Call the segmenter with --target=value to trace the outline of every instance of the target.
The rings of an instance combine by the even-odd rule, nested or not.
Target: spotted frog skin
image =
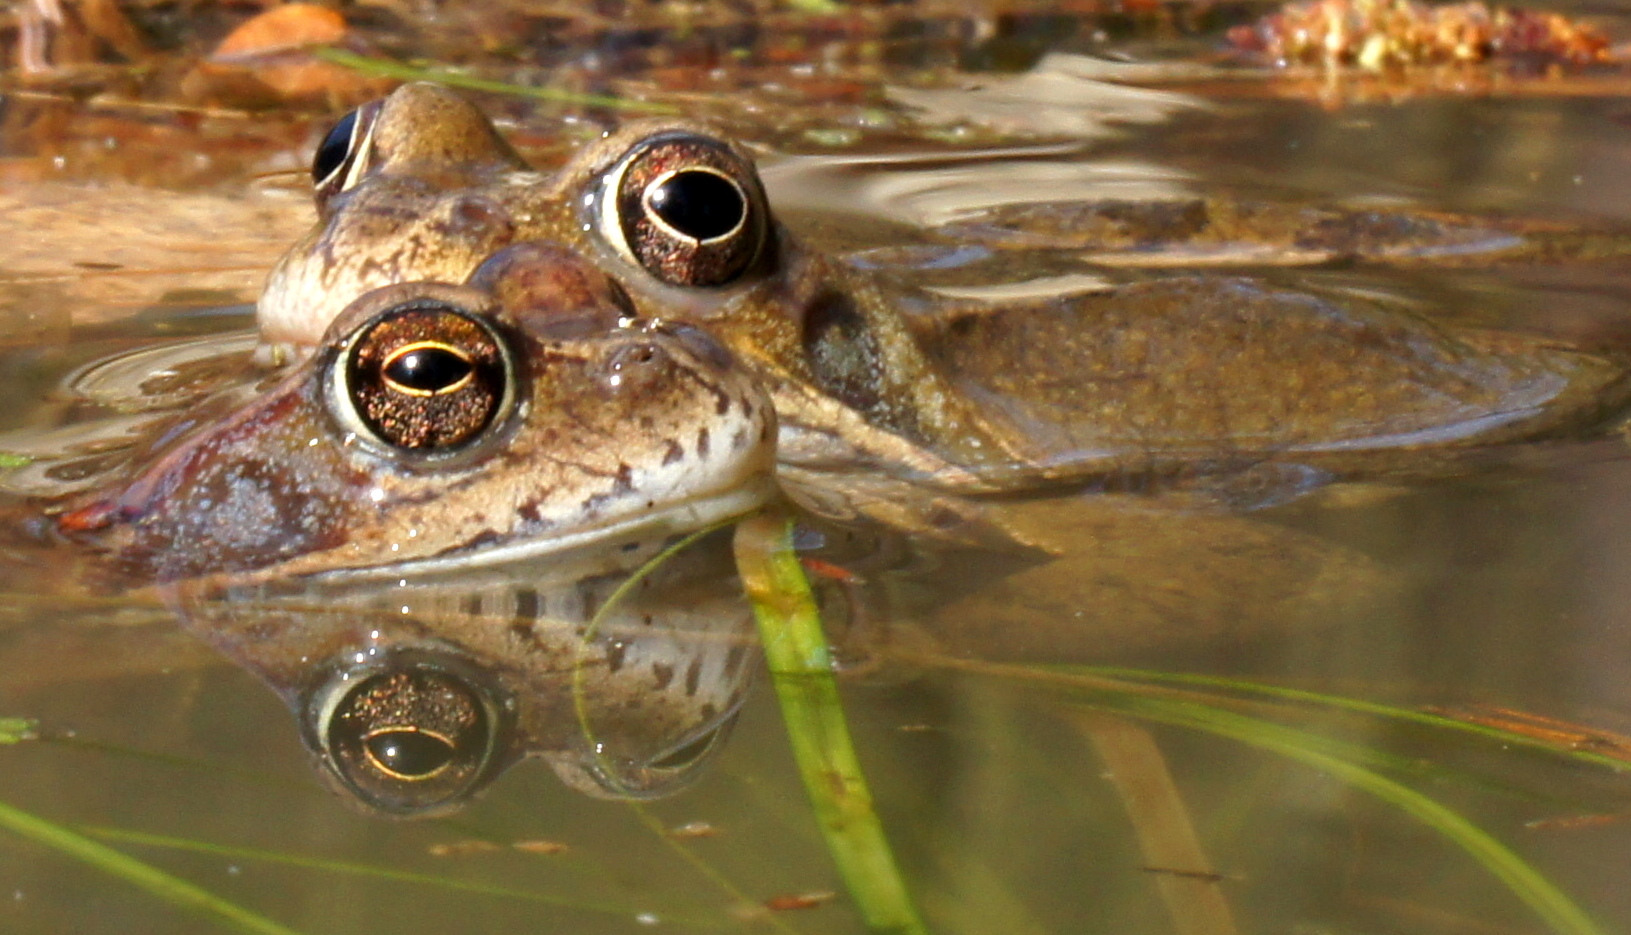
[[[1592,432],[1617,415],[1629,393],[1625,360],[1530,336],[1445,327],[1379,300],[1285,288],[1244,276],[1183,274],[1137,279],[1093,294],[1003,306],[953,301],[909,289],[806,248],[774,219],[753,163],[743,148],[686,122],[638,122],[609,133],[550,174],[530,169],[475,107],[443,88],[413,83],[345,118],[324,144],[314,166],[321,220],[276,266],[257,310],[262,334],[299,354],[355,296],[385,285],[413,281],[458,282],[508,243],[546,242],[599,268],[620,286],[642,317],[693,322],[716,336],[767,391],[779,417],[778,474],[784,488],[817,512],[936,524],[940,507],[902,508],[898,488],[869,488],[863,476],[884,476],[956,494],[1009,492],[1065,483],[1131,489],[1168,477],[1251,477],[1295,491],[1345,477],[1441,472],[1467,452],[1503,443]]]
[[[687,532],[755,508],[773,492],[774,412],[756,383],[711,336],[688,324],[637,318],[619,287],[577,256],[547,246],[524,244],[497,252],[459,284],[407,284],[371,290],[339,312],[312,354],[246,402],[232,395],[218,408],[205,404],[164,429],[128,481],[69,505],[54,521],[61,532],[92,545],[124,580],[149,583],[218,577],[383,576],[503,563],[590,545]]]

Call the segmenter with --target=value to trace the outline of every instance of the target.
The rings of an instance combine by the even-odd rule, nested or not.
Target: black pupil
[[[453,386],[468,378],[473,373],[473,365],[468,359],[446,348],[438,347],[420,347],[393,356],[384,366],[384,375],[391,383],[432,395]]]
[[[682,234],[701,242],[725,235],[738,226],[745,216],[746,205],[738,187],[724,177],[709,171],[687,170],[676,173],[649,188],[646,197],[649,207],[668,225]]]
[[[442,769],[454,758],[455,750],[444,740],[418,731],[394,730],[379,733],[367,738],[365,743],[372,757],[385,768],[399,775],[412,778],[428,777]]]
[[[358,112],[353,110],[340,119],[331,129],[320,144],[314,156],[311,170],[314,183],[321,183],[341,167],[350,151],[351,139],[357,122]]]

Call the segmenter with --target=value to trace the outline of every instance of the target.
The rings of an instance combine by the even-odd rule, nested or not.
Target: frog
[[[526,752],[549,757],[570,783],[631,795],[658,789],[714,745],[741,693],[729,686],[679,734],[609,773],[602,760],[560,751],[560,731],[525,719],[525,704],[561,711],[520,646],[489,643],[540,637],[536,562],[567,562],[585,582],[624,573],[683,533],[730,521],[785,494],[819,522],[873,524],[957,546],[1022,553],[1019,564],[1060,569],[1057,533],[1078,530],[1044,505],[1032,531],[986,507],[1016,493],[1126,492],[1197,478],[1267,479],[1271,497],[1349,478],[1449,469],[1458,457],[1507,443],[1604,432],[1626,401],[1626,368],[1620,357],[1521,334],[1448,328],[1380,301],[1294,289],[1244,275],[1158,276],[1067,299],[1004,306],[948,301],[815,250],[775,219],[750,151],[706,128],[682,121],[637,121],[607,134],[551,173],[529,168],[475,105],[436,85],[411,84],[343,119],[319,148],[313,167],[320,221],[272,270],[257,315],[260,363],[240,384],[203,396],[175,395],[112,474],[46,510],[46,534],[81,545],[114,586],[158,586],[203,638],[263,677],[294,709],[312,753],[344,792],[393,814],[435,812],[465,800]],[[425,583],[429,613],[387,628],[348,629],[314,654],[289,641],[257,653],[256,636],[309,628],[281,599],[318,605],[313,632],[326,633],[322,604],[343,608],[352,593],[375,610]],[[467,738],[440,722],[398,722],[425,698],[456,698],[455,722],[486,725]],[[1242,540],[1234,523],[1211,524],[1162,556],[1204,554]],[[1298,581],[1353,580],[1347,560],[1307,564]],[[664,660],[641,669],[647,688],[678,667]],[[496,725],[524,724],[517,742],[501,743]],[[422,782],[399,758],[429,758]],[[360,680],[379,690],[357,697],[338,687]],[[369,668],[371,650],[403,666]],[[563,627],[582,646],[584,618]],[[617,649],[595,649],[608,673]]]
[[[312,167],[319,220],[273,268],[256,310],[262,339],[297,358],[332,316],[358,295],[394,282],[459,282],[495,250],[515,242],[546,242],[585,258],[616,281],[642,316],[689,321],[713,334],[767,389],[778,418],[777,477],[784,490],[813,513],[929,528],[961,527],[965,517],[947,502],[1048,489],[1216,491],[1225,503],[1272,504],[1339,481],[1452,473],[1479,453],[1530,440],[1600,435],[1615,424],[1631,394],[1626,355],[1617,348],[1586,348],[1548,336],[1453,325],[1375,296],[1340,294],[1243,274],[1174,273],[1137,277],[1078,295],[992,304],[939,295],[815,249],[776,218],[751,152],[709,128],[683,120],[637,119],[602,135],[551,172],[529,166],[473,103],[436,84],[408,84],[342,118],[319,146]]]
[[[529,242],[497,252],[458,285],[405,283],[368,292],[331,323],[323,347],[296,366],[238,384],[154,417],[147,442],[128,446],[118,470],[89,492],[46,506],[51,533],[80,545],[109,588],[185,582],[200,588],[278,578],[374,579],[500,564],[613,543],[651,540],[694,531],[752,510],[773,496],[775,414],[759,383],[711,336],[687,322],[640,319],[612,280],[572,253]]]
[[[296,365],[224,386],[200,401],[173,395],[157,405],[148,437],[90,491],[46,506],[50,535],[76,545],[84,566],[71,576],[96,589],[150,594],[179,617],[183,630],[264,681],[288,704],[320,776],[347,800],[373,813],[410,819],[460,809],[521,759],[543,759],[569,787],[594,796],[639,799],[672,794],[696,778],[728,733],[757,670],[747,663],[754,622],[720,536],[691,540],[773,499],[775,416],[767,395],[721,344],[688,322],[641,319],[612,280],[572,253],[531,241],[497,251],[459,285],[408,283],[372,289],[335,318],[321,347]],[[119,368],[153,360],[151,348],[130,360],[98,363]],[[175,645],[145,630],[153,645]]]

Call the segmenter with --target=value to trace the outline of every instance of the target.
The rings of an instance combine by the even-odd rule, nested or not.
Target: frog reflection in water
[[[1274,288],[1245,277],[1176,276],[1136,282],[1093,295],[1003,309],[942,306],[806,249],[773,220],[753,165],[740,148],[686,124],[636,124],[604,137],[554,175],[529,170],[473,106],[441,88],[413,84],[341,121],[315,159],[321,222],[274,269],[258,310],[262,338],[297,360],[275,386],[215,419],[205,407],[135,460],[131,478],[67,504],[55,523],[129,579],[251,590],[289,581],[339,585],[499,568],[518,559],[650,540],[743,513],[771,496],[770,476],[802,506],[828,519],[863,518],[948,541],[1049,547],[1054,537],[987,521],[978,496],[1037,489],[1258,476],[1283,485],[1267,499],[1306,490],[1309,480],[1444,471],[1462,453],[1505,442],[1594,432],[1614,417],[1627,395],[1624,361],[1520,335],[1445,329],[1377,303]]]

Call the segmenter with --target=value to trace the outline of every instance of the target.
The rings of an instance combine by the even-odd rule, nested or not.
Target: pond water
[[[933,932],[1520,932],[1589,930],[1545,894],[1561,894],[1607,933],[1631,921],[1623,858],[1631,851],[1631,754],[1631,462],[1620,438],[1532,444],[1441,477],[1338,485],[1301,496],[1170,504],[1138,495],[1068,492],[999,506],[1010,523],[1047,531],[1059,554],[1048,561],[835,536],[812,556],[860,570],[855,583],[826,580],[846,714],[884,827],[913,899]],[[825,848],[758,657],[719,662],[749,640],[728,563],[681,569],[642,600],[678,602],[659,649],[607,626],[633,650],[725,667],[717,706],[661,731],[619,721],[636,701],[612,691],[596,739],[684,760],[703,729],[740,703],[734,727],[677,795],[634,802],[584,795],[588,760],[523,760],[459,813],[406,822],[366,814],[322,783],[279,688],[301,705],[307,685],[277,631],[282,595],[259,590],[202,610],[173,595],[77,585],[75,557],[14,539],[0,554],[8,594],[0,622],[0,716],[38,719],[40,738],[0,748],[0,802],[74,829],[300,932],[565,931],[866,931]],[[1091,289],[1134,263],[1050,234],[1004,229],[1002,212],[1080,202],[1215,197],[1285,205],[1366,206],[1532,219],[1583,235],[1584,249],[1513,262],[1283,263],[1284,255],[1180,243],[1161,263],[1222,266],[1293,286],[1388,297],[1433,317],[1599,344],[1625,338],[1631,275],[1616,229],[1631,221],[1631,108],[1614,93],[1431,96],[1339,107],[1272,94],[1279,84],[1214,78],[1101,84],[1099,67],[1062,55],[1025,72],[918,75],[921,60],[877,67],[865,108],[822,99],[779,123],[748,102],[702,104],[730,131],[765,146],[765,183],[788,224],[857,265],[886,269],[953,296],[989,301]],[[7,431],[83,416],[55,387],[82,363],[177,335],[237,333],[264,269],[310,217],[300,198],[247,177],[298,165],[305,123],[293,124],[198,193],[112,187],[21,171],[0,193],[14,201],[0,238],[29,245],[0,256]],[[12,932],[215,932],[224,924],[12,834],[0,834],[0,928]],[[520,716],[538,749],[577,749],[583,716],[555,670],[523,681],[544,700]],[[1335,697],[1516,731],[1549,749],[1336,704]],[[1446,819],[1407,786],[1488,834],[1484,863],[1448,836]],[[539,586],[532,600],[556,600],[580,621],[605,598]],[[13,120],[10,154],[48,159],[35,126]],[[545,140],[572,120],[527,115],[522,142]],[[292,599],[361,614],[339,597],[298,592]],[[103,250],[108,217],[142,215]],[[68,175],[101,170],[69,146]],[[819,115],[837,118],[842,139],[820,133]],[[1205,38],[1177,50],[1196,57],[1215,47]],[[1252,686],[1315,693],[1294,700]]]

